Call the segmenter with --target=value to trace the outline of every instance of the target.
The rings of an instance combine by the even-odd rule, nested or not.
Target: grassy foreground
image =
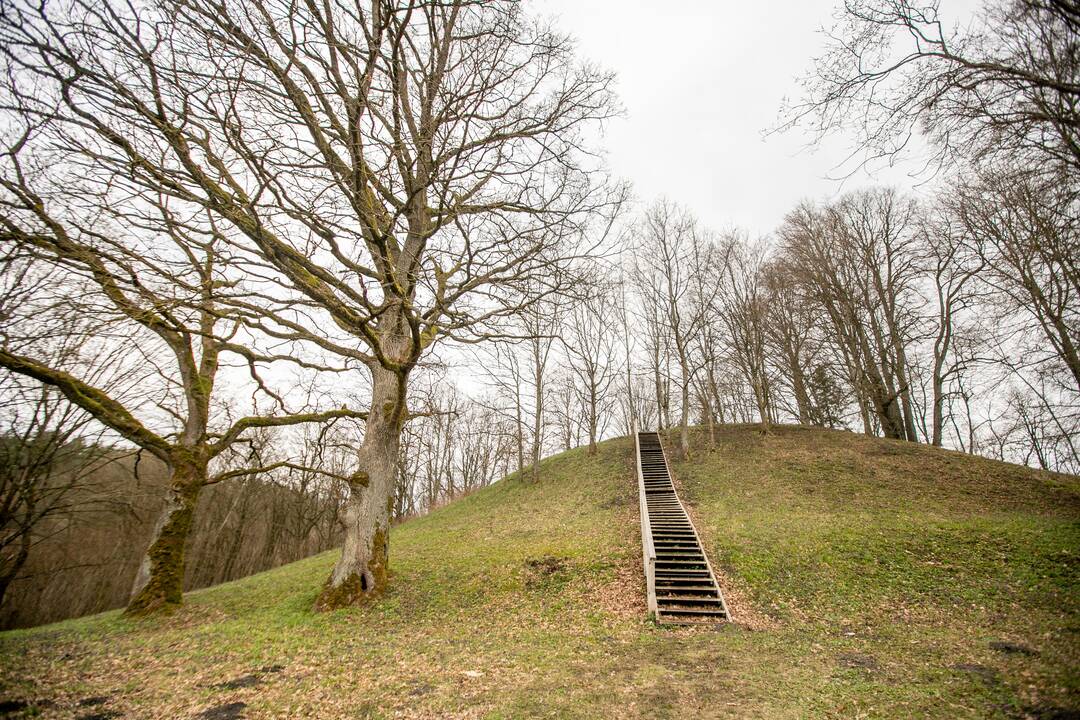
[[[0,635],[0,708],[20,716],[170,718],[504,718],[829,717],[1080,718],[1080,480],[953,453],[839,432],[781,427],[765,438],[749,427],[726,427],[710,453],[698,434],[692,461],[674,464],[675,474],[718,571],[736,621],[717,630],[659,628],[645,622],[636,493],[629,439],[609,440],[592,459],[581,448],[547,460],[539,483],[507,480],[394,530],[391,540],[392,584],[386,597],[368,607],[315,616],[310,609],[335,556],[331,553],[189,595],[186,607],[167,619],[133,621],[112,613]]]

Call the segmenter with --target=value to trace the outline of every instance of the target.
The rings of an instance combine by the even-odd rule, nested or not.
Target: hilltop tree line
[[[1080,421],[1077,299],[1080,13],[1071,2],[991,2],[971,27],[950,32],[931,4],[847,2],[828,47],[804,80],[804,100],[785,109],[781,128],[808,127],[821,137],[848,124],[861,133],[864,162],[903,154],[916,133],[926,141],[930,179],[917,197],[878,187],[799,205],[766,237],[709,229],[677,202],[663,198],[636,210],[628,187],[609,176],[596,143],[597,129],[620,112],[611,74],[576,56],[572,40],[515,2],[323,4],[165,0],[142,4],[66,0],[0,4],[3,127],[0,131],[0,348],[5,426],[0,581],[28,603],[68,586],[94,588],[64,613],[123,603],[134,614],[179,604],[183,590],[235,577],[338,544],[343,549],[314,606],[322,611],[375,598],[387,582],[390,525],[507,476],[536,482],[544,455],[642,427],[672,429],[679,453],[688,453],[690,425],[702,424],[711,444],[721,422],[803,423],[938,445],[1070,472],[1080,468],[1073,439]],[[69,565],[90,568],[78,581],[54,581]]]
[[[647,390],[658,426],[678,428],[684,453],[688,421],[701,419],[711,430],[716,423],[754,421],[766,432],[772,423],[787,422],[854,429],[871,435],[935,445],[1061,470],[1079,469],[1076,444],[1080,376],[1076,372],[1076,226],[1068,214],[1078,208],[1029,173],[976,179],[920,202],[883,188],[855,191],[829,203],[804,203],[793,209],[773,236],[752,241],[739,231],[718,235],[702,229],[684,210],[662,201],[645,214],[633,262],[645,332],[642,357],[652,385]]]
[[[927,197],[913,198],[886,187],[854,191],[829,202],[805,202],[792,209],[775,233],[758,239],[736,230],[719,233],[705,227],[684,208],[663,198],[630,219],[625,230],[626,250],[610,274],[622,281],[594,285],[592,293],[569,305],[548,304],[535,339],[495,351],[488,373],[513,437],[516,470],[532,468],[543,453],[584,444],[594,447],[598,436],[627,433],[633,425],[673,430],[679,452],[688,453],[690,425],[701,425],[712,448],[717,424],[754,422],[766,433],[774,423],[792,423],[846,429],[1070,472],[1080,469],[1075,440],[1080,430],[1080,381],[1075,364],[1078,335],[1076,202],[1033,172],[986,174],[952,184]]]

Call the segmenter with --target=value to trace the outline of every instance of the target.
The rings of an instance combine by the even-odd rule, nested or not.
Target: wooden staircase
[[[635,434],[644,562],[647,582],[649,611],[659,624],[707,624],[729,620],[728,609],[698,535],[673,486],[670,470],[659,435],[654,432],[640,432]]]

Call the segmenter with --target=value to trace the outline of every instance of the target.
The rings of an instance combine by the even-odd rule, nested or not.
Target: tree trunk
[[[589,398],[589,445],[587,454],[594,457],[597,453],[598,401],[596,388],[590,379]]]
[[[939,278],[938,293],[939,314],[938,319],[938,330],[934,344],[934,357],[932,377],[932,386],[933,396],[931,444],[936,447],[941,447],[943,440],[944,400],[944,368],[951,339],[952,323],[951,305],[941,288]]]
[[[654,353],[653,364],[654,384],[657,408],[657,416],[658,432],[662,432],[666,427],[665,405],[662,385],[660,364],[659,349]]]
[[[708,432],[709,450],[715,450],[716,446],[715,424],[714,413],[708,398],[708,393],[703,390],[700,394],[700,402],[706,420]]]
[[[682,405],[680,419],[680,451],[681,459],[685,461],[689,459],[689,386],[690,381],[684,370],[681,391],[681,403]]]
[[[544,397],[543,375],[544,369],[540,359],[540,351],[538,346],[535,351],[534,378],[534,414],[533,419],[531,457],[531,477],[534,482],[539,482],[539,464],[542,450],[541,446],[543,429]]]
[[[906,365],[906,354],[900,340],[896,339],[894,344],[896,359],[896,373],[902,412],[904,432],[907,440],[913,442],[918,442],[918,436],[915,422],[913,405],[911,401],[911,394]]]
[[[184,575],[184,552],[199,494],[207,480],[207,464],[189,448],[182,448],[173,454],[171,461],[171,476],[169,492],[165,506],[155,526],[153,538],[136,576],[125,615],[141,615],[181,603]]]
[[[905,440],[907,439],[903,416],[899,402],[899,393],[887,393],[881,384],[878,384],[874,392],[875,407],[884,437],[891,439]]]
[[[874,436],[876,432],[872,421],[868,403],[865,398],[860,398],[859,401],[860,416],[863,427],[863,434],[869,436]]]
[[[893,387],[891,376],[878,367],[878,360],[872,348],[870,340],[863,331],[856,326],[856,350],[861,353],[861,372],[876,416],[881,428],[882,433],[886,438],[903,440],[907,439],[906,430],[900,404],[900,394],[904,388],[897,390]],[[880,336],[876,328],[871,328],[876,333],[875,338]],[[879,347],[882,343],[876,342]]]
[[[933,387],[932,428],[931,444],[935,447],[941,447],[943,439],[944,401],[944,383],[942,378],[941,361],[936,359],[935,362],[932,383]]]
[[[715,378],[715,372],[710,364],[708,372],[709,391],[713,400],[714,405],[713,409],[716,420],[721,424],[725,424],[724,402],[720,392],[719,386]]]
[[[759,375],[757,369],[753,373],[758,376],[753,383],[753,387],[758,414],[759,422],[759,432],[763,435],[768,434],[770,429],[770,415],[768,392],[763,378]]]
[[[358,453],[358,468],[349,483],[349,495],[341,514],[341,522],[344,527],[344,541],[341,555],[315,603],[315,611],[326,611],[353,605],[382,592],[388,579],[389,526],[402,424],[405,416],[404,399],[405,378],[377,365],[372,370],[372,401],[362,444]]]
[[[788,358],[791,377],[793,394],[796,401],[799,423],[805,425],[810,425],[810,400],[803,371],[798,359],[798,354],[791,350]]]
[[[524,480],[524,428],[521,397],[520,380],[515,374],[515,418],[516,436],[517,462],[517,480]]]

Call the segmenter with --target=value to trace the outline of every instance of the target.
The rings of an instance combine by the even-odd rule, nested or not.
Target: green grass
[[[0,636],[0,699],[32,700],[43,717],[71,717],[109,708],[130,717],[190,717],[227,702],[246,702],[245,717],[393,718],[820,717],[1057,717],[1080,708],[1080,480],[952,453],[838,432],[783,427],[763,438],[750,427],[724,427],[712,452],[697,433],[692,459],[673,468],[721,579],[737,621],[718,630],[657,628],[645,620],[636,491],[629,440],[608,441],[592,459],[579,449],[546,460],[539,483],[506,480],[391,532],[392,582],[386,597],[371,606],[319,615],[310,610],[334,559],[334,552],[189,595],[184,609],[165,619],[132,621],[110,613]],[[212,686],[252,673],[259,684],[231,689]],[[86,710],[79,699],[107,696],[105,704]]]

